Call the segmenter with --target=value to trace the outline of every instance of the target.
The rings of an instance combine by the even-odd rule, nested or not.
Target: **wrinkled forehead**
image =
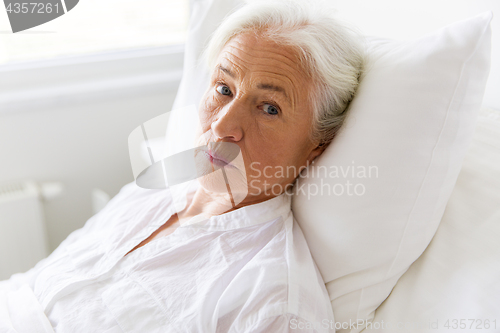
[[[300,95],[306,94],[311,83],[311,79],[309,74],[302,66],[297,50],[291,46],[278,43],[267,37],[253,33],[246,32],[235,36],[227,43],[221,51],[217,59],[216,64],[213,70],[213,75],[222,74],[228,75],[238,80],[248,80],[253,83],[264,84],[273,82],[282,84],[292,97],[293,95],[295,100],[300,99]],[[271,82],[256,82],[260,80],[269,81]]]
[[[276,67],[280,67],[292,73],[305,75],[307,71],[302,66],[297,48],[276,41],[264,35],[251,32],[244,32],[235,36],[228,41],[220,53],[217,62],[225,58],[229,58],[236,61],[240,61],[245,65]]]

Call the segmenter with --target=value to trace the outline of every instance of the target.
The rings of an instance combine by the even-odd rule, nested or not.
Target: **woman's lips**
[[[232,166],[232,164],[230,163],[224,158],[218,155],[217,155],[210,151],[204,151],[204,152],[209,159],[211,163],[220,167]]]
[[[214,167],[219,168],[225,167],[238,168],[234,163],[236,162],[235,159],[240,155],[240,150],[237,144],[228,142],[208,142],[206,145],[198,147],[196,151],[202,152],[204,157],[206,157]]]

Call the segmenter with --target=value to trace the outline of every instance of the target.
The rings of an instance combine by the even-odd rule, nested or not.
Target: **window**
[[[102,52],[164,46],[185,43],[189,12],[189,0],[82,0],[73,9],[62,16],[54,20],[33,28],[13,34],[5,8],[0,4],[0,52],[0,65],[25,61],[48,59],[61,56],[89,54]]]

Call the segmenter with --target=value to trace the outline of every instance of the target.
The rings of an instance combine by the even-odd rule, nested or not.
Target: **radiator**
[[[48,255],[48,242],[44,219],[43,208],[40,191],[36,183],[31,181],[23,181],[14,183],[0,184],[0,280],[8,279],[12,274],[26,271],[33,267],[39,261]]]

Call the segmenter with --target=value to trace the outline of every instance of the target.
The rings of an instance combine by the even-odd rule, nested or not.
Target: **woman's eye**
[[[269,114],[272,115],[277,115],[279,113],[279,109],[275,106],[270,104],[264,104],[264,111]]]
[[[217,92],[223,95],[230,95],[231,93],[230,88],[225,85],[218,85],[216,88]]]

